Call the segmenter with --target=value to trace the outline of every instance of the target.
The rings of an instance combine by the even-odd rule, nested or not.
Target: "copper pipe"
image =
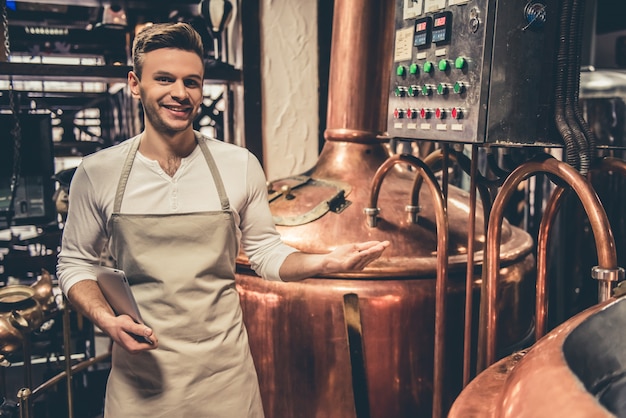
[[[611,282],[615,281],[619,281],[623,279],[625,274],[624,269],[620,268],[616,271],[604,269],[600,266],[592,268],[592,277],[599,280],[598,285],[598,293],[602,301],[610,298],[612,291]],[[593,171],[616,171],[621,172],[622,175],[626,175],[626,162],[617,158],[609,157],[605,157],[596,162],[592,168]]]
[[[474,275],[474,254],[476,203],[476,174],[478,170],[477,145],[472,145],[472,153],[470,173],[470,193],[469,202],[467,251],[468,257],[466,273],[465,292],[464,336],[463,339],[464,343],[463,352],[463,388],[469,383],[471,372],[470,368],[471,360],[471,351],[472,343],[471,339],[472,333],[473,291]]]
[[[419,203],[419,198],[421,187],[423,183],[423,178],[420,171],[418,171],[413,183],[412,188],[409,205],[404,208],[410,215],[411,222],[417,223],[419,218],[419,213],[421,210]],[[438,170],[436,168],[443,158],[442,149],[437,149],[426,156],[423,161],[433,172]]]
[[[489,191],[484,187],[478,186],[476,180],[478,171],[476,153],[477,155],[477,148],[474,144],[472,148],[472,156],[469,176],[470,178],[470,187],[468,236],[467,251],[468,257],[466,275],[464,330],[463,369],[463,386],[466,386],[470,380],[472,320],[473,300],[472,296],[474,277],[474,254],[476,199],[476,190],[479,189],[483,205],[484,219],[488,219],[490,208]],[[410,204],[407,208],[407,212],[411,213],[412,222],[417,223],[420,208],[419,203],[419,193],[424,180],[419,171],[413,184]],[[444,160],[444,153],[442,149],[437,149],[424,158],[424,163],[430,168],[434,170],[436,166]],[[456,161],[456,155],[453,153],[446,153],[446,160]]]
[[[19,390],[17,395],[19,406],[19,418],[31,418],[31,399],[30,401],[31,394],[31,390],[28,388],[24,388]]]
[[[82,361],[72,366],[69,370],[69,376],[73,375],[87,368],[104,361],[110,360],[111,356],[111,352],[107,352],[105,353]],[[32,391],[30,398],[33,400],[57,384],[68,376],[68,371],[63,371],[44,382]]]
[[[537,341],[547,333],[547,312],[548,308],[547,293],[548,289],[547,284],[547,257],[548,243],[555,219],[567,190],[563,186],[558,186],[552,194],[547,204],[543,214],[538,233],[537,262],[536,302],[535,311],[535,318],[536,322],[535,331],[535,340]]]
[[[421,210],[419,203],[419,198],[421,187],[423,183],[423,178],[420,171],[418,171],[412,186],[410,201],[410,204],[406,206],[405,210],[410,214],[411,222],[417,223],[419,218],[419,213]],[[436,167],[443,160],[443,154],[441,149],[437,149],[425,157],[422,161],[433,171],[437,171]]]
[[[419,201],[419,195],[423,181],[422,176],[418,173],[417,177],[414,180],[410,202],[410,206],[407,206],[406,210],[411,213],[413,222],[416,223],[418,218],[418,214],[420,210]],[[478,176],[478,171],[476,166],[473,176],[470,172],[470,180],[474,185],[473,187],[477,188],[480,195],[483,208],[484,219],[488,219],[491,206],[491,200],[488,188],[475,181]],[[428,155],[423,159],[424,163],[429,166],[430,169],[435,172],[441,169],[439,165],[443,160],[443,153],[441,149],[437,149]],[[449,153],[447,157],[450,161],[457,162],[458,160],[455,153]],[[477,152],[472,154],[472,159],[470,165],[470,171],[471,171],[471,164],[474,163],[473,159]]]
[[[553,223],[562,201],[565,195],[565,189],[559,186],[553,193],[547,205],[543,215],[539,231],[537,257],[537,267],[536,320],[535,339],[538,340],[547,333],[547,311],[548,307],[547,294],[547,246]],[[592,169],[592,171],[619,171],[626,176],[626,162],[622,160],[610,157],[599,159]],[[599,293],[602,299],[606,299],[610,294],[610,289],[607,290],[606,282],[602,280],[599,284],[600,288]]]
[[[327,128],[324,133],[326,140],[367,143],[380,142],[379,138],[386,130],[387,120],[388,84],[391,74],[393,48],[389,46],[394,44],[394,24],[395,2],[374,0],[336,0],[334,6],[333,27],[329,76],[329,91],[327,117]]]
[[[64,350],[65,354],[65,367],[67,379],[66,380],[67,399],[68,409],[68,418],[74,418],[73,405],[73,396],[71,366],[71,331],[69,305],[68,300],[64,297],[63,304],[64,302],[64,307],[62,315],[63,325]]]
[[[28,388],[32,388],[32,361],[31,357],[32,347],[31,336],[30,332],[24,332],[22,335],[23,341],[22,345],[23,365],[24,384]]]
[[[112,353],[108,352],[83,361],[73,366],[67,371],[61,372],[44,382],[35,389],[31,391],[29,388],[23,388],[18,391],[19,409],[20,418],[31,418],[31,406],[33,401],[38,397],[59,383],[60,381],[68,376],[71,376],[93,365],[110,359]]]
[[[488,225],[486,262],[487,278],[483,284],[481,300],[481,329],[483,333],[479,339],[477,368],[479,372],[495,361],[497,317],[496,319],[497,279],[499,263],[499,248],[504,207],[519,183],[534,174],[540,172],[550,174],[564,181],[572,187],[578,196],[589,218],[594,235],[598,254],[599,269],[603,272],[618,270],[615,243],[606,214],[598,197],[588,181],[581,174],[568,164],[552,158],[548,158],[544,161],[533,160],[525,163],[513,171],[505,181],[494,202],[492,213]]]
[[[444,198],[444,204],[447,204],[447,200],[449,179],[448,167],[450,154],[449,151],[449,147],[447,143],[441,143],[442,155],[442,180],[441,185],[442,191]]]
[[[378,196],[383,179],[392,167],[400,163],[410,164],[424,176],[431,192],[435,209],[435,215],[437,227],[437,270],[435,304],[434,368],[433,375],[433,404],[432,417],[437,418],[443,416],[443,404],[444,366],[443,360],[445,348],[445,329],[446,299],[448,272],[448,221],[444,195],[434,174],[424,162],[415,156],[406,154],[398,154],[387,159],[376,172],[372,181],[370,203],[370,208],[377,208]]]
[[[466,386],[470,380],[472,320],[473,300],[472,296],[474,279],[474,258],[476,199],[476,192],[477,188],[476,175],[478,171],[476,153],[477,155],[477,148],[474,144],[472,148],[472,155],[470,171],[469,175],[470,179],[470,187],[467,252],[468,256],[466,275],[465,308],[464,323],[463,372],[463,386]],[[407,209],[412,215],[412,220],[415,224],[418,218],[419,208],[419,193],[424,180],[419,171],[412,186],[411,202]],[[444,153],[442,149],[437,149],[424,158],[424,162],[429,168],[433,169],[444,160]],[[488,219],[489,209],[489,197],[488,190],[481,186],[479,191],[483,202],[484,219]],[[453,153],[446,153],[446,160],[456,161],[456,155]]]
[[[592,168],[592,171],[617,171],[626,176],[626,161],[617,158],[611,157],[606,157],[597,161]]]

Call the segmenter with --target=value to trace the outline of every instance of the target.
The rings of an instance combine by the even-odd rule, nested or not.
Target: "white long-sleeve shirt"
[[[131,144],[130,140],[84,158],[75,173],[70,188],[68,217],[63,231],[62,248],[58,258],[57,274],[61,289],[66,293],[78,281],[89,279],[94,280],[93,266],[99,264],[101,254],[110,234],[108,227],[113,208],[115,195],[123,164]],[[254,270],[262,277],[269,280],[280,280],[279,269],[286,257],[297,250],[284,244],[275,228],[268,203],[265,175],[257,159],[245,148],[211,139],[204,138],[216,162],[230,202],[237,228],[237,237]],[[189,156],[182,159],[181,165],[172,178],[162,170],[157,161],[151,160],[137,152],[128,181],[121,208],[121,213],[144,214],[168,214],[220,210],[220,204],[213,178],[201,150],[198,146]]]

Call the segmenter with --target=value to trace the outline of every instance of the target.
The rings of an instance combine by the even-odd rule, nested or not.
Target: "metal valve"
[[[364,208],[364,214],[368,216],[367,223],[368,227],[376,227],[377,225],[377,217],[380,212],[380,208]]]
[[[420,206],[410,205],[405,205],[405,210],[409,215],[410,222],[414,223],[412,224],[416,224],[418,223],[419,213],[421,211],[421,207]]]

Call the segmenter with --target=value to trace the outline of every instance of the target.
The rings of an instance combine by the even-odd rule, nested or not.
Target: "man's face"
[[[173,135],[189,128],[193,122],[203,98],[202,80],[203,76],[203,63],[199,56],[192,52],[171,48],[164,48],[145,53],[144,58],[141,81],[131,72],[129,76],[129,85],[134,97],[141,98],[146,118],[146,124],[150,125],[157,131],[169,135]]]

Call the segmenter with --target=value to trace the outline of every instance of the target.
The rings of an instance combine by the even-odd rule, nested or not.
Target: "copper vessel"
[[[613,298],[593,306],[569,319],[547,334],[528,350],[503,358],[486,369],[468,385],[454,403],[448,418],[501,418],[508,417],[523,418],[528,417],[537,418],[561,416],[566,417],[608,417],[623,416],[625,409],[623,387],[626,346],[621,332],[615,332],[624,320],[626,309],[626,298]]]
[[[479,356],[483,352],[484,358],[481,363],[487,366],[463,391],[453,405],[449,417],[550,417],[554,416],[585,417],[623,416],[626,411],[623,388],[626,374],[626,360],[624,356],[626,341],[619,330],[625,310],[624,299],[611,298],[611,294],[624,296],[624,269],[618,266],[615,243],[607,216],[597,195],[588,180],[566,163],[549,158],[521,164],[507,179],[494,203],[494,210],[490,218],[487,239],[486,268],[487,272],[483,296],[485,311],[481,318],[485,332],[479,343]],[[556,188],[548,202],[539,229],[537,262],[536,317],[537,324],[535,332],[537,342],[529,350],[515,354],[495,362],[496,321],[497,283],[493,270],[498,266],[497,248],[501,208],[511,191],[520,180],[538,172],[550,173],[576,192],[589,219],[594,234],[598,263],[592,270],[591,276],[598,281],[598,295],[600,303],[573,317],[546,335],[547,293],[546,263],[548,242],[553,222],[566,189],[561,184]],[[626,164],[620,160],[609,158],[597,161],[597,169],[614,170],[626,174]],[[622,282],[613,290],[613,282]]]
[[[44,270],[36,282],[29,286],[23,285],[10,285],[0,289],[0,357],[3,361],[8,356],[18,351],[22,346],[26,334],[39,328],[45,320],[47,315],[57,309],[52,290],[52,282],[50,274]]]
[[[443,403],[446,411],[462,388],[464,316],[468,241],[476,264],[482,263],[485,238],[482,208],[478,208],[475,222],[469,222],[469,194],[455,187],[445,187],[449,237],[445,267],[437,258],[437,227],[435,203],[425,187],[420,190],[418,213],[405,211],[411,206],[416,171],[402,164],[395,165],[384,178],[377,197],[378,212],[376,226],[370,226],[363,210],[369,206],[375,172],[391,157],[385,139],[387,85],[391,66],[394,2],[336,0],[334,14],[326,142],[316,165],[305,173],[273,182],[269,188],[270,206],[283,241],[303,251],[325,253],[340,244],[369,240],[390,240],[392,244],[379,259],[361,272],[310,278],[294,284],[262,281],[251,270],[243,253],[238,259],[237,283],[252,353],[257,368],[266,417],[431,417],[433,406],[436,276],[441,269],[448,271],[446,322],[440,326],[446,341],[444,353],[437,353],[443,359],[445,387]],[[519,304],[532,298],[534,282],[533,242],[529,234],[504,222],[502,230],[499,307],[499,348],[506,353],[532,333],[532,307]],[[480,287],[479,268],[468,272],[473,278],[472,297],[478,299]],[[357,344],[350,338],[356,330]],[[475,231],[468,231],[467,225],[475,225]],[[477,317],[477,302],[471,313]]]

